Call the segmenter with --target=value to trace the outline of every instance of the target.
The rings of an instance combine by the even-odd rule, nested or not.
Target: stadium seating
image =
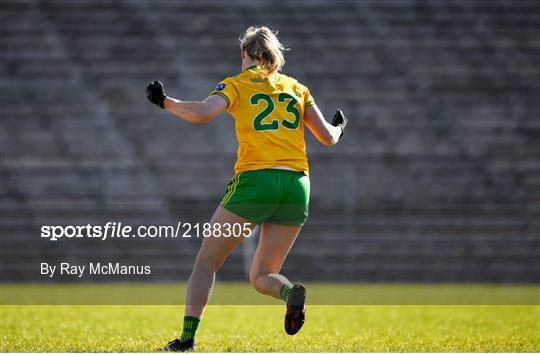
[[[233,120],[224,115],[207,126],[193,126],[174,118],[147,102],[143,92],[149,80],[162,79],[170,96],[186,99],[202,99],[222,78],[236,74],[240,68],[238,34],[252,24],[265,24],[280,30],[281,39],[291,48],[284,71],[307,85],[328,119],[339,106],[351,117],[344,140],[330,150],[308,137],[312,187],[311,216],[286,263],[285,272],[303,280],[376,281],[447,281],[528,282],[539,280],[540,152],[540,31],[538,26],[540,7],[536,1],[357,1],[254,2],[247,1],[128,1],[124,2],[8,1],[0,4],[2,125],[1,211],[2,280],[37,280],[36,264],[45,259],[71,258],[82,261],[97,257],[153,264],[153,280],[186,280],[200,240],[125,240],[52,243],[38,238],[41,225],[123,222],[136,225],[207,221],[232,175],[236,146]],[[224,279],[244,279],[244,253],[238,249],[219,275]]]

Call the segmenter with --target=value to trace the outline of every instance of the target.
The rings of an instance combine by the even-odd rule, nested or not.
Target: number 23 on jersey
[[[286,105],[285,110],[289,116],[278,119],[274,118],[267,119],[274,111],[276,107],[276,104],[269,95],[262,93],[258,93],[251,96],[250,101],[251,105],[259,105],[263,106],[266,105],[264,109],[255,116],[253,124],[255,131],[274,131],[279,129],[280,125],[287,129],[293,130],[299,127],[300,119],[300,113],[296,106],[298,100],[293,95],[283,92],[277,96],[277,104],[281,104]]]

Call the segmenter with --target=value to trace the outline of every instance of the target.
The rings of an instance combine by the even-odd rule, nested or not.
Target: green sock
[[[280,296],[283,300],[283,301],[287,302],[289,295],[290,292],[292,288],[290,285],[284,285],[280,290]]]
[[[191,316],[185,316],[184,319],[183,330],[181,335],[180,338],[181,341],[186,341],[191,339],[195,337],[195,334],[197,330],[200,320],[199,318]]]

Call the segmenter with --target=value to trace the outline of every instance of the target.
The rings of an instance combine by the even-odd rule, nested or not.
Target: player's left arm
[[[337,111],[332,124],[328,123],[325,119],[323,115],[315,104],[305,109],[304,116],[304,121],[309,130],[310,130],[320,143],[326,146],[331,146],[336,144],[340,139],[343,133],[346,122],[343,124],[339,124],[336,121],[336,117],[342,117],[346,120],[341,110]]]
[[[225,111],[227,103],[223,98],[216,95],[209,96],[204,101],[183,101],[166,96],[164,88],[162,83],[158,81],[154,81],[153,83],[149,84],[146,90],[146,94],[149,101],[177,116],[191,123],[200,124],[208,123],[221,113]]]
[[[304,92],[304,121],[309,130],[312,132],[319,142],[326,146],[331,146],[336,144],[343,135],[348,120],[340,109],[337,110],[335,115],[331,124],[326,121],[323,115],[315,103],[308,88],[302,85],[301,86]]]

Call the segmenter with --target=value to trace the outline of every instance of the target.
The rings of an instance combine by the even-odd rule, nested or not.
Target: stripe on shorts
[[[233,181],[230,187],[230,189],[225,196],[221,204],[222,206],[226,205],[235,193],[238,184],[239,184],[241,172],[238,173],[238,174],[233,177]]]

